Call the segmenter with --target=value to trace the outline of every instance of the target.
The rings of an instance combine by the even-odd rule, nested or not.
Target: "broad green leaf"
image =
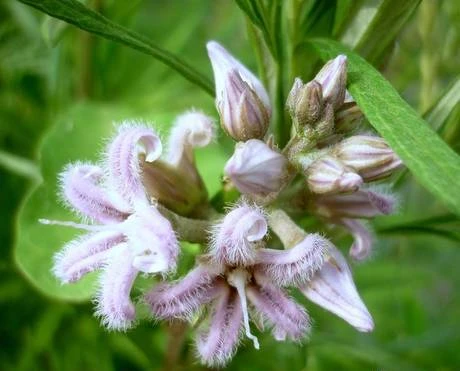
[[[441,95],[439,100],[429,110],[424,116],[426,120],[434,130],[439,131],[443,126],[450,114],[453,110],[460,102],[460,76],[458,76],[450,85],[442,95]]]
[[[89,32],[120,43],[147,54],[167,65],[175,70],[191,82],[200,87],[212,96],[214,93],[213,83],[210,80],[180,58],[161,48],[144,37],[113,22],[102,15],[88,8],[76,0],[18,0],[52,16],[65,21]]]
[[[374,64],[380,62],[384,53],[394,40],[415,10],[419,4],[420,0],[375,0],[364,2],[343,35],[342,42],[350,46],[369,61]]]
[[[69,220],[78,221],[77,217],[63,206],[58,197],[58,183],[57,176],[67,163],[77,161],[98,161],[106,139],[114,133],[114,123],[134,117],[142,117],[147,121],[155,123],[155,129],[164,134],[173,120],[175,114],[171,113],[152,114],[150,110],[146,112],[137,111],[118,103],[107,104],[83,103],[75,106],[59,118],[57,124],[44,140],[41,152],[41,165],[43,180],[28,196],[19,214],[18,221],[18,233],[15,252],[16,260],[20,269],[30,281],[34,285],[47,295],[69,300],[79,301],[88,299],[94,291],[96,274],[91,274],[74,284],[61,285],[51,273],[54,253],[61,249],[65,243],[82,233],[65,227],[42,225],[37,221],[41,218],[56,220]],[[225,156],[218,146],[214,144],[197,152],[197,163],[211,197],[220,187],[221,172],[226,160]]]
[[[349,90],[369,121],[397,153],[418,181],[453,212],[460,216],[460,196],[458,192],[458,186],[460,182],[460,158],[400,96],[387,80],[365,60],[339,43],[331,40],[321,39],[312,39],[309,43],[315,48],[324,61],[332,58],[341,53],[346,54],[349,62]]]

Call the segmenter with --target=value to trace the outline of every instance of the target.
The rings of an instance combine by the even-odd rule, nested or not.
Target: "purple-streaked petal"
[[[76,163],[78,164],[69,164],[60,175],[60,186],[63,197],[74,209],[84,215],[101,223],[106,224],[119,222],[126,218],[127,214],[120,210],[112,203],[107,194],[107,190],[100,185],[104,171],[99,166],[88,164]]]
[[[356,135],[347,138],[338,143],[333,150],[333,154],[337,157],[346,165],[351,167],[359,173],[366,182],[369,182],[389,176],[393,171],[402,166],[402,162],[400,159],[389,146],[387,142],[382,138],[369,135]]]
[[[347,57],[344,55],[340,55],[333,59],[327,62],[314,78],[317,81],[322,85],[323,95],[324,99],[331,102],[336,109],[342,105],[344,101],[346,93],[347,67]]]
[[[232,156],[227,162],[224,169],[225,173],[240,192],[251,195],[262,196],[266,196],[271,193],[280,191],[284,185],[288,175],[288,160],[284,155],[274,150],[261,140],[255,139],[251,139],[243,143],[238,143]]]
[[[197,334],[196,341],[197,350],[202,362],[210,367],[223,366],[227,363],[234,354],[236,350],[240,336],[243,322],[243,315],[237,291],[225,285],[222,291],[214,304],[213,309],[207,329],[201,331],[201,333]]]
[[[370,231],[364,223],[355,219],[341,219],[340,224],[342,224],[345,228],[349,230],[353,237],[354,241],[349,251],[350,256],[354,259],[359,261],[368,258],[371,253],[372,249],[373,237]]]
[[[80,279],[82,276],[99,268],[105,263],[109,256],[111,248],[116,245],[122,243],[124,239],[123,235],[118,232],[105,231],[83,236],[66,244],[63,249],[54,256],[53,274],[64,283],[74,282]]]
[[[110,329],[124,331],[131,327],[135,318],[135,308],[130,298],[131,289],[138,272],[132,265],[132,255],[130,251],[130,247],[126,244],[121,244],[112,250],[111,256],[100,278],[99,284],[100,286],[96,299],[97,305],[96,315],[101,318],[103,325]]]
[[[360,190],[351,194],[323,196],[319,196],[314,199],[314,204],[315,212],[328,218],[341,218],[345,217],[352,218],[372,218],[379,215],[387,215],[392,213],[396,205],[396,198],[390,194],[385,194],[370,190]]]
[[[158,159],[162,152],[162,147],[160,139],[152,129],[142,124],[125,122],[119,128],[117,134],[110,144],[107,151],[107,165],[109,173],[109,179],[112,185],[124,201],[133,207],[137,202],[146,202],[146,195],[144,187],[142,183],[142,173],[140,163],[142,154],[146,162],[152,162]]]
[[[307,182],[311,191],[318,194],[329,194],[351,192],[356,192],[363,183],[362,178],[351,169],[345,166],[337,158],[330,156],[324,156],[313,163],[307,170]]]
[[[279,250],[262,248],[257,251],[255,269],[271,279],[279,286],[297,286],[307,282],[324,262],[324,258],[333,245],[326,239],[317,234],[309,234],[300,242],[292,248],[284,250]]]
[[[230,265],[248,265],[253,263],[255,255],[255,245],[259,241],[263,239],[268,229],[267,221],[263,213],[260,209],[243,204],[231,210],[219,224],[214,227],[210,252],[210,254],[213,260],[219,264]]]
[[[146,295],[145,300],[149,305],[154,316],[160,319],[183,318],[189,318],[202,305],[207,303],[212,300],[221,288],[222,279],[218,276],[218,272],[214,272],[206,266],[199,265],[184,277],[175,283],[163,283],[158,285]]]
[[[276,340],[282,341],[287,338],[291,340],[298,341],[309,335],[311,327],[310,319],[306,311],[292,299],[288,297],[282,289],[268,283],[264,283],[262,287],[254,284],[248,286],[246,290],[248,299],[253,305],[260,316],[272,326],[272,333]]]
[[[315,275],[305,286],[301,288],[302,293],[310,300],[320,306],[342,318],[361,332],[369,332],[373,330],[374,324],[371,316],[358,293],[355,285],[353,281],[351,272],[345,260],[340,251],[334,248],[331,252],[329,259],[325,262],[320,270]]]

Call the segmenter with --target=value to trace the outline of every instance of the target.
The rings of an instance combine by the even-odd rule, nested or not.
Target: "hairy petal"
[[[99,268],[107,261],[112,247],[123,242],[124,236],[118,232],[105,231],[83,236],[72,241],[66,244],[63,249],[54,256],[53,274],[64,283],[74,282],[80,279],[82,276]]]
[[[177,117],[173,125],[168,142],[168,162],[175,166],[187,168],[194,163],[192,148],[199,148],[204,147],[211,143],[215,136],[215,126],[212,118],[199,111],[189,111]]]
[[[260,272],[269,277],[279,286],[298,286],[308,281],[324,262],[324,257],[333,245],[326,239],[317,234],[308,234],[302,241],[292,248],[285,250],[279,250],[262,248],[257,251],[255,269]]]
[[[110,258],[99,281],[100,288],[96,298],[97,306],[96,315],[101,318],[102,323],[109,329],[124,331],[131,327],[135,318],[135,308],[130,298],[130,293],[133,283],[139,271],[132,266],[132,256],[128,244],[122,244],[113,249],[113,253]]]
[[[263,213],[260,209],[243,204],[231,210],[219,224],[214,227],[212,238],[210,252],[213,260],[219,264],[234,265],[248,265],[254,263],[256,243],[263,239],[268,229],[267,221]]]
[[[253,285],[248,286],[246,291],[249,301],[253,304],[259,315],[273,326],[272,332],[275,339],[282,341],[287,338],[291,340],[297,341],[308,335],[311,328],[310,318],[304,309],[298,305],[295,301],[288,297],[283,290],[269,283],[265,283],[261,286]]]
[[[146,295],[145,300],[149,305],[154,316],[161,319],[180,318],[188,318],[202,305],[207,303],[213,299],[216,295],[221,293],[222,287],[222,279],[218,276],[218,272],[215,272],[203,265],[199,265],[184,277],[175,283],[163,283],[158,285]]]
[[[100,184],[103,175],[103,171],[99,166],[88,164],[77,163],[67,165],[65,169],[60,175],[60,186],[63,198],[77,211],[84,215],[101,223],[106,224],[119,222],[126,218],[127,215],[116,207],[109,198],[107,190],[103,188]]]
[[[345,260],[340,251],[335,248],[331,250],[331,255],[322,267],[308,283],[301,288],[302,293],[310,300],[340,317],[362,332],[368,332],[373,330],[374,324],[371,316],[359,295],[353,281],[351,272]]]
[[[142,181],[142,174],[140,164],[140,155],[145,155],[145,162],[152,162],[156,160],[160,157],[162,150],[161,141],[155,132],[144,124],[140,124],[125,122],[119,128],[117,134],[110,144],[107,151],[107,164],[110,182],[124,200],[132,207],[139,202],[146,202],[146,196]]]
[[[243,314],[238,295],[235,290],[230,288],[228,285],[224,289],[214,304],[208,327],[207,329],[203,330],[197,335],[196,340],[197,351],[202,362],[210,367],[221,366],[225,365],[235,353],[237,347],[241,332],[243,320]]]

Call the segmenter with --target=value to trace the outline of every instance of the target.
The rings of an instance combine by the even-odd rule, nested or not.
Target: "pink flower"
[[[96,298],[97,306],[97,314],[108,328],[124,330],[132,326],[135,316],[135,310],[130,298],[130,290],[138,273],[166,273],[174,270],[179,250],[177,240],[171,225],[149,201],[142,184],[139,161],[155,161],[161,155],[161,143],[157,135],[150,129],[145,126],[135,125],[123,125],[108,147],[106,158],[107,179],[101,167],[87,164],[70,164],[61,175],[61,189],[65,201],[76,211],[94,223],[88,224],[80,224],[69,222],[44,221],[44,223],[66,225],[89,231],[86,235],[79,237],[65,245],[63,249],[55,255],[54,274],[64,283],[77,281],[85,274],[98,269],[102,269]]]
[[[199,262],[197,267],[176,283],[159,285],[147,294],[146,300],[156,318],[188,318],[203,305],[212,306],[208,313],[208,325],[204,325],[196,339],[197,349],[202,361],[209,366],[223,365],[231,358],[235,351],[242,331],[253,341],[255,348],[259,348],[258,339],[251,333],[248,301],[252,304],[256,315],[269,325],[275,338],[279,340],[289,339],[297,341],[309,334],[310,320],[306,311],[292,300],[282,286],[305,284],[322,264],[325,252],[330,244],[324,239],[316,235],[310,235],[296,247],[290,250],[274,250],[263,248],[262,242],[267,230],[267,223],[264,215],[260,209],[243,204],[231,210],[223,220],[216,226],[209,254]]]

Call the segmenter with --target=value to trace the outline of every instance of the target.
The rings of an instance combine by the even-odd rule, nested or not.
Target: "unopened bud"
[[[304,85],[300,78],[296,78],[293,86],[288,96],[286,104],[290,114],[293,119],[298,131],[301,132],[301,128],[307,125],[311,125],[317,122],[320,118],[323,104],[321,84],[314,80]]]
[[[301,290],[304,295],[311,301],[342,318],[359,331],[364,332],[369,332],[373,330],[374,326],[373,320],[370,314],[358,293],[352,277],[351,272],[345,259],[337,248],[331,248],[329,257],[313,277]]]
[[[333,105],[334,109],[338,109],[344,102],[345,96],[347,77],[347,57],[344,55],[339,55],[334,59],[327,62],[314,79],[320,83],[322,87],[323,96],[324,100],[328,101]]]
[[[263,142],[256,139],[251,139],[244,143],[238,143],[234,153],[227,163],[224,170],[227,175],[240,192],[251,195],[262,196],[266,196],[271,193],[279,191],[283,186],[288,174],[287,168],[288,162],[286,158],[281,154],[272,149]]]
[[[364,116],[362,112],[355,102],[347,102],[342,105],[335,113],[335,123],[334,127],[336,132],[342,133],[346,133],[352,131],[358,127],[361,123]]]
[[[362,178],[351,169],[332,156],[325,156],[315,161],[308,169],[307,182],[310,190],[315,193],[322,194],[329,194],[349,192],[353,192],[359,189],[363,182]]]
[[[396,169],[402,166],[402,162],[389,146],[383,138],[365,135],[357,135],[344,140],[337,145],[334,150],[334,154],[346,165],[351,167],[357,171],[365,181],[371,181],[383,178],[389,176]]]
[[[222,46],[215,42],[208,42],[207,47],[214,74],[216,89],[216,106],[221,117],[221,123],[224,130],[234,139],[238,141],[245,141],[249,139],[262,139],[268,129],[271,113],[271,108],[268,94],[260,81],[243,65],[226,51]]]

